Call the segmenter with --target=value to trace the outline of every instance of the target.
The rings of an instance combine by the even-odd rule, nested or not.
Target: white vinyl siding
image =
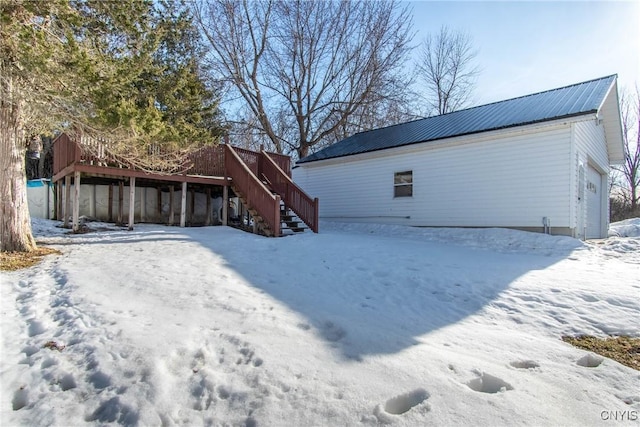
[[[605,139],[604,126],[596,124],[595,118],[592,120],[582,121],[574,123],[574,136],[578,152],[583,153],[588,155],[588,160],[598,169],[605,173],[609,173],[609,159]]]
[[[596,123],[596,118],[588,120],[576,122],[572,125],[577,159],[576,174],[581,164],[587,170],[591,170],[591,182],[595,181],[598,188],[598,200],[594,199],[592,193],[590,200],[583,199],[581,204],[575,196],[577,210],[576,208],[573,213],[577,226],[576,237],[584,238],[588,227],[587,238],[600,237],[606,237],[608,224],[609,211],[607,185],[608,175],[610,171],[609,160],[604,125]],[[586,178],[582,184],[585,188],[580,188],[581,183],[577,182],[576,195],[588,194],[588,181]],[[600,207],[597,211],[595,204],[599,199]],[[598,226],[594,221],[599,222],[600,232],[596,231]]]
[[[391,223],[424,226],[477,226],[542,227],[542,217],[549,217],[553,227],[569,227],[571,129],[569,125],[556,125],[524,132],[494,133],[489,140],[486,134],[476,138],[466,137],[447,142],[418,144],[411,151],[396,149],[384,150],[384,155],[361,160],[346,158],[331,162],[313,162],[294,169],[294,178],[306,192],[320,198],[320,218]],[[393,188],[389,184],[389,179],[396,171],[413,170],[413,198],[393,198]]]

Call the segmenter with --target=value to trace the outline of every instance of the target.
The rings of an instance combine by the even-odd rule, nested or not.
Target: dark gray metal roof
[[[617,76],[612,75],[606,77],[547,91],[436,116],[355,134],[328,147],[297,161],[297,164],[357,154],[418,143],[536,123],[597,112]]]

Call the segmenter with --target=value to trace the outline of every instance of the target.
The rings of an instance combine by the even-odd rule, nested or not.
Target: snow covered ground
[[[403,227],[323,223],[321,233],[269,239],[225,227],[187,228],[141,225],[131,232],[103,224],[89,224],[100,231],[79,235],[66,234],[54,221],[33,220],[37,241],[63,251],[28,270],[1,274],[0,425],[236,425],[240,426],[429,425],[614,425],[637,425],[640,414],[640,372],[563,343],[560,336],[582,334],[640,336],[640,237],[617,237],[585,243],[569,238],[499,229],[420,229]]]

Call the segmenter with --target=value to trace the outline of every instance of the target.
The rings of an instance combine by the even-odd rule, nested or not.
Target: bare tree
[[[300,157],[334,140],[336,133],[350,124],[359,125],[355,118],[389,99],[401,99],[410,85],[403,80],[403,66],[411,49],[410,16],[407,9],[392,1],[262,1],[204,0],[198,4],[196,15],[212,49],[211,64],[221,77],[229,80],[242,97],[261,132],[268,137],[277,152],[295,152]]]
[[[620,100],[622,124],[624,152],[624,164],[614,167],[618,174],[618,179],[613,181],[618,190],[617,194],[622,197],[625,211],[632,216],[639,214],[640,200],[640,90],[636,84],[634,92],[626,91],[622,92]]]
[[[418,65],[418,69],[420,77],[426,86],[428,102],[432,108],[431,113],[443,114],[457,110],[466,105],[474,88],[479,69],[473,63],[477,53],[473,46],[471,38],[468,34],[454,31],[443,25],[437,34],[430,34],[423,40],[421,54]]]

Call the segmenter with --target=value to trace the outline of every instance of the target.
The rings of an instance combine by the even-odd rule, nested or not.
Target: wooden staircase
[[[246,151],[238,154],[239,149],[226,145],[225,154],[225,164],[228,175],[231,179],[231,187],[251,216],[253,220],[251,227],[253,232],[272,237],[277,237],[299,233],[307,229],[318,232],[318,199],[312,199],[292,181],[290,176],[278,165],[270,155],[262,150],[260,153]]]
[[[262,234],[268,237],[274,237],[275,233],[271,227],[260,214],[258,210],[248,205],[246,200],[238,189],[231,185],[233,191],[244,206],[251,217],[253,223],[247,224],[242,223],[242,228],[249,230],[257,234]],[[303,232],[309,228],[297,215],[294,211],[286,206],[284,202],[280,201],[280,236],[284,236],[291,235]],[[272,194],[276,195],[278,194],[272,191]],[[268,188],[268,183],[265,183]]]
[[[260,234],[270,237],[277,236],[270,224],[262,217],[257,209],[249,204],[247,200],[239,190],[232,185],[231,186],[233,191],[244,206],[251,217],[253,223],[244,224],[244,218],[241,218],[241,228],[252,231],[253,233]],[[282,235],[282,228],[280,228],[279,235]]]
[[[309,229],[299,217],[295,213],[295,212],[288,208],[283,204],[281,206],[281,235],[289,235],[303,232],[307,229]]]

